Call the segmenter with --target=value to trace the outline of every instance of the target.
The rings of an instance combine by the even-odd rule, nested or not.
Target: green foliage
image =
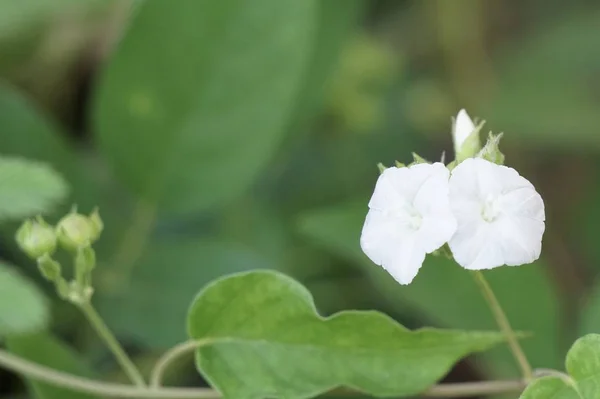
[[[68,191],[67,185],[59,175],[45,164],[17,158],[2,157],[0,161],[0,219],[18,219],[37,214],[50,210],[60,201],[64,199]]]
[[[522,399],[583,399],[573,388],[568,381],[563,378],[555,376],[548,376],[537,379],[529,385],[519,398]]]
[[[199,286],[206,284],[212,280],[225,274],[272,266],[254,252],[238,244],[213,240],[192,239],[151,242],[149,249],[136,265],[133,272],[130,286],[121,287],[118,280],[113,283],[109,281],[103,289],[105,294],[99,298],[99,311],[106,319],[109,325],[119,334],[133,337],[154,348],[167,348],[183,340],[185,336],[180,327],[185,321],[188,304],[194,297]]]
[[[93,374],[87,364],[81,360],[79,356],[70,347],[47,333],[38,333],[40,334],[10,337],[7,341],[7,346],[10,351],[26,359],[54,369],[84,377],[93,377]],[[52,385],[32,380],[27,380],[27,384],[33,397],[37,399],[87,399],[98,398],[95,396],[75,392]]]
[[[22,276],[11,266],[4,263],[0,263],[0,337],[5,335],[26,333],[34,331],[42,327],[47,323],[48,317],[48,312],[46,300],[41,292],[29,280]]]
[[[54,0],[48,1],[26,0],[15,2],[2,3],[2,11],[0,14],[0,36],[9,35],[13,35],[20,32],[21,29],[28,27],[49,17],[52,17],[66,10],[72,9],[73,5],[78,5],[92,3],[98,0]]]
[[[577,340],[573,345],[569,351],[566,358],[566,367],[568,375],[556,377],[556,376],[543,378],[531,384],[522,395],[520,399],[595,399],[600,397],[600,334],[589,334]]]
[[[249,185],[270,158],[280,142],[289,121],[312,48],[312,36],[317,16],[316,1],[266,0],[250,3],[237,0],[213,1],[181,0],[177,6],[158,0],[150,0],[142,3],[110,64],[107,68],[98,95],[95,115],[100,143],[121,178],[139,195],[151,203],[159,203],[162,209],[180,212],[198,211],[232,198]],[[157,24],[169,29],[157,29]]]
[[[490,128],[518,134],[506,136],[508,140],[523,138],[534,140],[537,146],[555,146],[577,148],[581,146],[591,146],[598,148],[600,144],[596,131],[600,121],[600,115],[597,111],[598,106],[590,86],[592,72],[600,67],[600,58],[595,50],[597,46],[595,38],[597,23],[600,14],[597,9],[578,12],[548,21],[545,26],[524,40],[515,41],[512,47],[506,48],[498,54],[498,91],[491,101],[484,106],[483,114],[489,122]]]
[[[214,341],[197,351],[197,367],[225,397],[246,398],[276,397],[297,398],[311,397],[339,386],[346,386],[379,396],[413,395],[423,391],[445,375],[456,361],[471,353],[488,349],[504,340],[499,333],[472,332],[426,329],[410,331],[379,312],[345,311],[324,319],[318,315],[311,295],[302,285],[277,272],[255,271],[231,276],[212,283],[201,292],[191,306],[188,318],[188,333],[192,339]]]
[[[401,287],[381,268],[375,265],[362,253],[359,243],[360,232],[366,215],[368,198],[336,206],[312,211],[300,216],[297,229],[312,242],[351,262],[363,271],[394,308],[401,308],[415,312],[425,319],[425,323],[469,329],[495,328],[495,323],[471,276],[452,261],[442,257],[429,256],[415,281],[409,286]],[[532,332],[535,338],[523,341],[523,346],[535,367],[554,367],[560,365],[561,357],[557,330],[559,310],[555,294],[543,270],[542,261],[538,261],[536,265],[498,269],[485,273],[515,329]],[[490,353],[491,367],[501,375],[514,374],[514,361],[506,351]]]

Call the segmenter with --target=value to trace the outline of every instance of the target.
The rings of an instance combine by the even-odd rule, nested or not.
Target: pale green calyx
[[[57,225],[56,230],[57,236],[60,243],[64,248],[72,251],[76,251],[82,247],[89,246],[99,238],[103,228],[103,224],[96,209],[89,217],[78,213],[75,210],[70,213],[61,219]]]
[[[478,158],[482,158],[496,164],[500,165],[504,164],[505,157],[503,153],[499,149],[499,143],[504,133],[500,133],[494,136],[490,131],[486,145],[481,149],[477,155]]]
[[[37,261],[39,269],[42,275],[46,280],[54,282],[61,277],[61,267],[59,263],[51,258],[51,256],[47,253],[39,257]]]
[[[412,165],[419,164],[427,164],[431,163],[424,158],[417,154],[418,153],[413,152],[412,154],[414,162],[410,164]]]
[[[28,220],[23,223],[16,233],[16,240],[20,248],[32,259],[37,259],[46,254],[52,254],[56,248],[57,238],[54,229],[44,221],[41,217],[38,217],[34,220]]]
[[[481,149],[481,144],[479,134],[485,122],[483,121],[476,125],[471,119],[465,110],[461,109],[453,121],[452,135],[453,139],[456,161],[459,163],[468,158],[476,156]]]

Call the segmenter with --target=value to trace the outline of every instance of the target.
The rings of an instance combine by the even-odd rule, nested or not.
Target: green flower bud
[[[497,164],[502,165],[504,164],[505,157],[503,153],[499,149],[499,143],[503,135],[503,132],[495,136],[490,132],[487,142],[483,149],[476,156]]]
[[[98,239],[103,228],[103,224],[96,209],[89,217],[73,211],[61,219],[57,225],[56,231],[60,244],[66,249],[76,251],[78,248],[90,245]]]
[[[56,248],[57,238],[54,229],[49,225],[40,217],[36,218],[38,219],[25,221],[17,231],[16,236],[16,240],[19,246],[27,255],[33,259],[36,259],[45,254],[52,254]]]

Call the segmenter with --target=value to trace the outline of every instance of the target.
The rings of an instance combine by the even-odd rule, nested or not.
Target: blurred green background
[[[106,226],[97,248],[100,265],[96,272],[94,304],[145,371],[163,350],[185,339],[185,317],[189,303],[203,284],[228,273],[257,268],[277,269],[297,278],[311,290],[322,315],[349,308],[382,310],[409,327],[433,326],[461,329],[495,329],[494,323],[469,274],[445,259],[430,257],[413,284],[402,287],[361,253],[358,241],[368,201],[378,174],[376,163],[409,162],[412,150],[429,159],[451,158],[451,117],[461,108],[487,121],[485,131],[504,132],[503,148],[507,162],[534,183],[545,200],[547,219],[542,258],[533,265],[492,270],[487,275],[515,328],[535,334],[523,343],[533,366],[561,368],[567,347],[581,334],[600,331],[600,245],[600,24],[600,4],[593,1],[531,1],[253,0],[104,1],[98,0],[1,0],[0,5],[0,155],[16,155],[49,163],[69,181],[72,196],[48,219],[57,220],[74,202],[86,213],[98,204]],[[53,319],[48,333],[14,341],[11,350],[46,364],[80,373],[89,368],[100,378],[125,380],[74,307],[52,298]],[[459,364],[447,380],[460,381],[517,376],[518,371],[506,347]],[[39,277],[34,266],[16,250],[13,237],[17,223],[2,223],[1,255],[55,299],[50,286]],[[37,387],[28,392],[16,376],[0,370],[0,398],[65,398],[65,393]],[[171,384],[202,384],[189,361],[171,374]]]

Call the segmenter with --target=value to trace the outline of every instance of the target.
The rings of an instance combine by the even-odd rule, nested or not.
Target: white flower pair
[[[443,163],[420,163],[405,167],[393,167],[385,169],[378,180],[372,197],[360,240],[362,249],[371,260],[385,269],[401,284],[409,284],[417,274],[426,256],[448,243],[456,262],[466,269],[474,270],[489,269],[504,265],[514,266],[533,262],[540,257],[542,236],[545,228],[545,216],[543,200],[529,181],[519,175],[514,169],[493,163],[481,158],[469,158],[459,163],[451,172]],[[454,128],[455,150],[459,151],[463,143],[476,128],[463,109],[458,115]]]

